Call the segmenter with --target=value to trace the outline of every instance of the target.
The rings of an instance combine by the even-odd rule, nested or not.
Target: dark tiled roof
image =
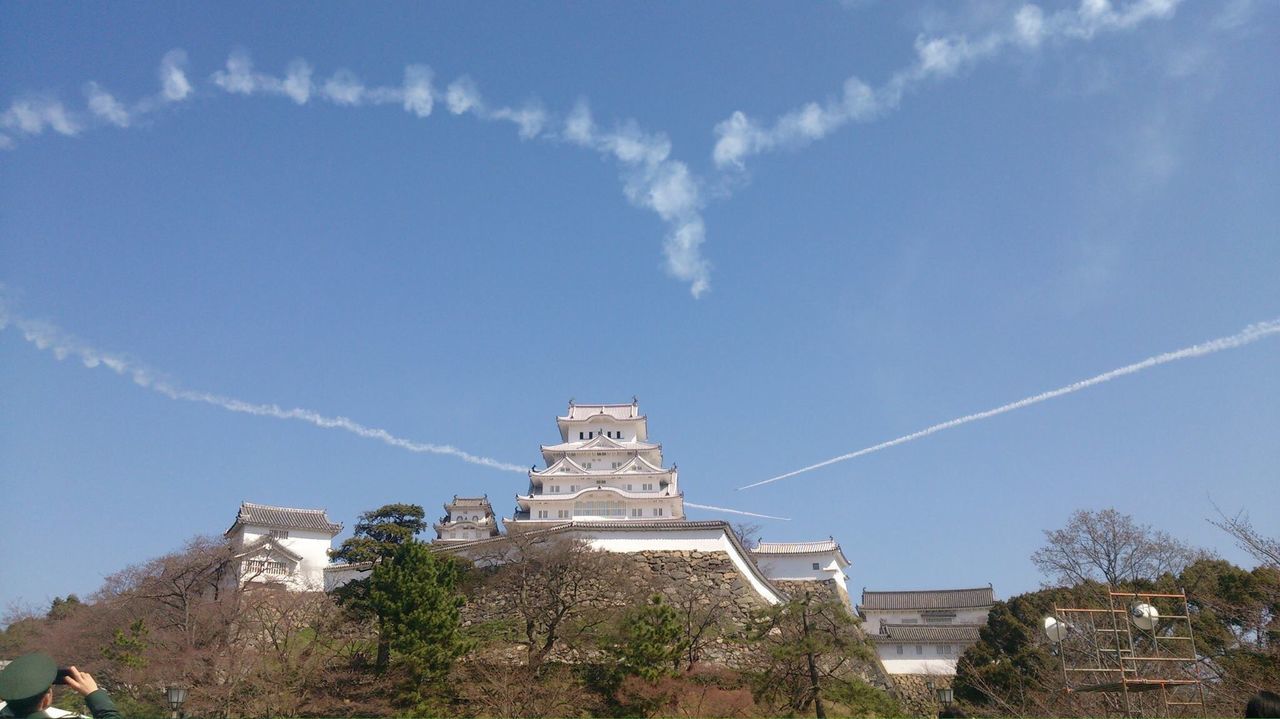
[[[323,509],[304,509],[274,506],[245,502],[241,506],[235,521],[225,534],[230,534],[240,526],[244,525],[282,529],[308,530],[337,533],[343,528],[341,524],[330,522]]]
[[[759,542],[755,548],[750,551],[754,554],[801,554],[820,553],[840,550],[839,544],[832,539],[819,541],[803,542]]]
[[[871,640],[882,642],[918,642],[922,643],[943,642],[976,642],[979,637],[980,624],[886,624],[881,626],[879,634],[869,634]]]
[[[461,497],[455,494],[451,504],[457,506],[481,506],[488,507],[490,504],[487,495],[479,497]]]
[[[863,591],[860,609],[883,610],[919,610],[973,608],[991,606],[994,602],[993,589],[989,586],[967,589],[908,591]]]

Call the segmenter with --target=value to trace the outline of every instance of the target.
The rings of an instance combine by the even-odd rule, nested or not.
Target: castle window
[[[544,519],[548,518],[548,511],[546,510],[539,510],[538,513],[538,518],[540,519]]]
[[[663,508],[655,508],[654,511],[654,516],[663,516],[664,511]]]
[[[644,511],[640,508],[631,508],[631,517],[641,517]]]
[[[633,485],[631,484],[626,484],[625,486],[626,490],[631,491],[632,491],[633,487]]]
[[[588,439],[592,439],[594,436],[594,432],[592,431],[590,432],[588,432]]]
[[[900,644],[896,646],[896,654],[899,655],[903,655],[904,653],[904,646]]]
[[[564,519],[565,518],[569,518],[572,516],[572,512],[569,510],[565,510],[561,509],[563,510],[558,510],[558,518]]]
[[[651,491],[654,489],[654,485],[651,483],[642,483],[642,491]]]
[[[584,434],[584,432],[579,432],[579,438],[580,440],[585,439]]]
[[[289,573],[286,565],[282,562],[271,560],[252,560],[247,563],[249,571],[254,574],[283,575]]]
[[[916,652],[917,656],[922,656],[923,654],[923,649],[924,649],[923,645],[915,645]]]
[[[270,529],[269,532],[269,536],[279,539],[289,539],[289,530],[274,529]]]
[[[819,570],[820,566],[819,563],[815,562],[810,566],[812,566],[812,570]]]
[[[626,517],[626,507],[622,502],[606,500],[585,500],[574,503],[573,517]]]

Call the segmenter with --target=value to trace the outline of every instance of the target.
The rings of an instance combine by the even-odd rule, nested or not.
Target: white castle
[[[529,469],[527,493],[515,495],[515,512],[500,523],[509,532],[535,532],[573,537],[598,550],[621,553],[680,552],[723,555],[761,600],[771,605],[786,601],[796,582],[819,582],[832,587],[838,597],[853,609],[844,572],[851,564],[834,538],[807,542],[768,542],[748,549],[725,520],[688,520],[676,466],[665,467],[661,443],[650,442],[647,419],[634,399],[628,404],[569,404],[566,414],[556,418],[560,442],[539,447],[546,467]],[[228,534],[242,549],[242,581],[275,582],[296,589],[331,589],[371,573],[372,565],[329,564],[325,552],[341,526],[329,521],[322,510],[302,510],[245,503]],[[986,605],[966,607],[962,617],[953,603],[918,618],[893,614],[910,608],[876,604],[867,592],[860,610],[888,673],[954,673],[954,657],[968,642],[989,606],[990,588]],[[483,553],[494,542],[505,541],[488,497],[454,497],[434,527],[440,550],[466,555]],[[960,590],[918,593],[950,597]],[[931,629],[929,636],[915,636],[914,629]]]
[[[561,443],[540,446],[546,469],[530,469],[528,494],[516,496],[517,509],[513,517],[503,521],[509,526],[515,523],[546,526],[577,520],[601,520],[684,519],[683,494],[679,491],[677,469],[663,467],[662,446],[648,441],[647,417],[640,413],[635,399],[629,404],[569,405],[566,415],[556,418]]]

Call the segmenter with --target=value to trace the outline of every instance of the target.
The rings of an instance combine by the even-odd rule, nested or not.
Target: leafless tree
[[[492,562],[500,562],[483,589],[497,605],[503,607],[517,626],[517,633],[527,649],[527,666],[537,669],[558,647],[578,648],[612,619],[618,609],[625,606],[638,596],[638,587],[623,555],[594,550],[584,542],[560,537],[532,536],[517,533],[509,536],[498,551],[502,554]],[[489,561],[482,559],[477,563],[482,566]]]
[[[1177,574],[1195,558],[1195,553],[1173,537],[1148,525],[1136,523],[1131,516],[1110,508],[1099,511],[1077,510],[1063,529],[1045,531],[1046,544],[1031,555],[1033,562],[1045,576],[1061,585],[1074,585],[1086,581],[1102,581],[1114,586],[1140,579],[1154,579],[1166,572]]]
[[[723,636],[731,622],[732,602],[726,597],[717,595],[694,585],[682,584],[661,590],[670,605],[677,611],[682,629],[682,644],[684,648],[685,671],[691,671],[702,658],[708,644]]]
[[[746,550],[751,551],[755,549],[759,544],[761,527],[757,524],[747,523],[735,523],[732,528],[735,535]]]
[[[1249,553],[1263,565],[1280,569],[1280,538],[1266,536],[1254,527],[1247,513],[1242,511],[1233,516],[1229,517],[1215,506],[1219,517],[1217,520],[1209,519],[1210,523],[1228,533],[1236,542],[1239,547]]]

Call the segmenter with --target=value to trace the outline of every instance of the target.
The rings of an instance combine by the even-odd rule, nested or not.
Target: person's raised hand
[[[82,672],[72,665],[68,670],[65,680],[66,685],[82,695],[87,696],[98,689],[96,682],[91,675],[86,672]]]

